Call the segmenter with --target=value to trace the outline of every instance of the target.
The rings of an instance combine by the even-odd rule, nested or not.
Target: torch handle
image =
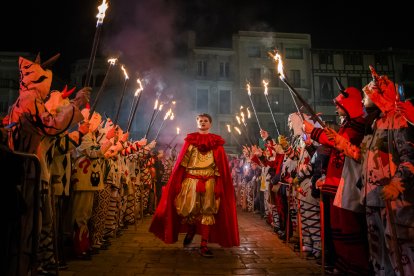
[[[94,102],[90,110],[90,113],[88,119],[90,120],[93,114],[96,109],[97,104],[102,93],[106,85],[108,78],[110,72],[113,65],[110,64],[107,70],[106,74],[99,90],[97,94]]]
[[[276,121],[274,117],[273,111],[272,111],[270,103],[266,94],[265,93],[265,97],[270,111],[274,124],[275,125],[278,136],[280,135],[280,134]]]
[[[90,85],[91,77],[94,65],[96,54],[98,46],[99,39],[101,31],[101,24],[98,24],[96,28],[92,47],[91,54],[89,61],[87,70],[86,75],[84,87],[89,87]]]
[[[131,113],[129,121],[128,124],[127,131],[128,133],[130,129],[134,118],[137,110],[138,104],[139,104],[142,93],[142,90],[139,96],[134,106],[133,106],[132,115]]]
[[[284,77],[280,77],[280,78],[282,81],[297,98],[303,105],[311,115],[312,119],[316,121],[324,128],[326,127],[324,122],[323,122],[312,108],[303,98],[290,84]]]
[[[148,134],[150,130],[150,128],[152,124],[153,119],[156,111],[158,110],[156,109],[154,109],[149,123],[147,127],[147,129],[144,137],[147,138]]]
[[[125,92],[127,85],[127,79],[125,79],[124,84],[121,95],[119,106],[118,106],[114,122],[115,126],[116,125],[118,121],[119,115],[123,100]]]

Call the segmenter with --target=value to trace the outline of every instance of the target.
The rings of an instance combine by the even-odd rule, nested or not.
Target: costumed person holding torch
[[[238,246],[240,242],[233,186],[227,157],[223,147],[224,141],[220,136],[209,133],[212,122],[211,116],[207,114],[198,114],[197,119],[198,132],[188,134],[178,158],[168,183],[163,193],[159,204],[150,226],[149,231],[168,244],[177,242],[179,233],[186,233],[183,243],[184,248],[190,246],[196,233],[201,234],[201,241],[199,252],[203,257],[214,257],[212,253],[207,246],[208,242],[217,243],[224,247]]]
[[[363,103],[368,113],[365,134],[360,147],[342,135],[329,128],[325,131],[337,149],[354,159],[362,163],[361,171],[362,187],[360,194],[361,201],[365,206],[367,224],[369,229],[368,236],[370,259],[375,275],[414,275],[413,259],[414,255],[413,246],[414,237],[413,226],[414,217],[413,213],[414,195],[412,187],[414,174],[413,166],[414,154],[413,140],[414,134],[414,129],[408,120],[409,115],[400,107],[405,104],[396,98],[397,94],[394,83],[385,76],[378,76],[372,67],[371,69],[374,80],[363,88],[365,95]]]
[[[337,207],[334,203],[335,198],[344,168],[345,158],[344,154],[337,150],[333,149],[330,156],[325,180],[320,186],[324,198],[329,199],[329,204],[325,205],[324,213],[325,221],[325,241],[329,240],[333,240],[333,248],[325,248],[329,252],[328,256],[334,256],[333,265],[335,270],[345,273],[368,274],[368,248],[366,242],[367,229],[365,229],[366,223],[363,213],[353,210]],[[341,124],[338,132],[347,140],[354,144],[359,144],[362,140],[364,132],[365,122],[361,93],[357,88],[353,87],[344,88],[341,83],[337,80],[340,94],[334,100],[338,115],[344,118]],[[335,143],[330,141],[322,128],[317,128],[305,120],[303,123],[305,132],[311,135],[312,140],[316,141],[323,145],[333,148]]]

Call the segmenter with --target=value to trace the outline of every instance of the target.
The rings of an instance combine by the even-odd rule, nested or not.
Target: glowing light
[[[105,17],[105,13],[108,7],[108,3],[107,5],[106,0],[103,0],[102,4],[99,6],[98,7],[98,14],[95,16],[98,18],[97,22],[97,26],[103,23],[103,21]]]
[[[267,80],[264,80],[262,81],[265,89],[264,90],[264,94],[267,95],[268,95],[268,84],[270,83],[265,81]]]
[[[126,80],[130,79],[129,78],[128,74],[127,73],[125,67],[124,69],[124,65],[122,65],[121,68],[124,74]]]

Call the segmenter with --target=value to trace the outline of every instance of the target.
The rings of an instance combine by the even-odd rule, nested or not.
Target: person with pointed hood
[[[364,103],[367,110],[376,110],[368,113],[370,118],[367,124],[364,138],[361,145],[352,143],[328,128],[326,133],[335,144],[336,148],[343,152],[348,156],[362,163],[362,175],[361,203],[365,206],[370,254],[370,258],[375,275],[414,275],[414,213],[413,209],[414,201],[413,183],[414,175],[413,165],[414,161],[414,129],[408,120],[406,111],[400,108],[402,103],[398,100],[395,85],[387,76],[378,76],[372,67],[373,80],[363,88],[365,94]]]
[[[59,57],[59,54],[42,63],[39,54],[34,62],[20,56],[18,65],[20,76],[19,96],[10,109],[9,113],[3,120],[3,124],[8,126],[8,146],[12,150],[36,155],[39,159],[41,168],[41,204],[40,213],[42,228],[39,232],[40,237],[39,256],[40,262],[39,270],[43,271],[43,267],[55,264],[52,242],[52,233],[53,217],[51,203],[50,174],[50,167],[53,157],[54,145],[56,136],[63,133],[69,128],[74,126],[83,119],[79,108],[89,101],[90,88],[85,88],[79,91],[74,99],[67,105],[61,107],[60,112],[53,114],[48,111],[45,105],[46,99],[49,95],[52,81],[52,71],[49,69]],[[21,244],[30,245],[32,226],[31,220],[32,213],[28,212],[23,219],[27,219],[22,230]],[[22,193],[27,206],[34,206],[33,191],[34,183],[25,183]],[[19,262],[21,271],[26,271],[30,270],[29,257],[21,253]],[[28,178],[34,179],[34,168],[25,168],[29,173]],[[20,248],[17,252],[28,252],[27,248]]]
[[[355,273],[364,275],[369,273],[368,250],[365,227],[366,223],[364,214],[335,206],[334,201],[344,168],[345,156],[341,151],[336,150],[333,142],[329,140],[323,128],[317,128],[308,122],[304,121],[304,129],[306,133],[311,135],[311,139],[332,148],[324,182],[321,186],[321,191],[325,200],[328,201],[324,204],[326,253],[328,257],[329,265],[334,266],[334,270],[340,273],[350,274]],[[336,78],[340,94],[334,100],[337,112],[337,114],[343,118],[338,132],[341,136],[355,144],[359,144],[364,136],[365,116],[362,101],[361,91],[354,87],[345,88]]]
[[[203,257],[214,257],[212,253],[207,246],[208,242],[217,243],[224,247],[239,246],[240,242],[234,192],[229,165],[223,145],[225,141],[218,135],[209,133],[212,121],[210,114],[198,114],[197,119],[198,132],[188,134],[169,180],[162,195],[151,224],[149,230],[165,243],[169,244],[177,242],[179,233],[187,233],[183,242],[184,247],[190,246],[196,233],[201,234],[201,241],[199,252]]]

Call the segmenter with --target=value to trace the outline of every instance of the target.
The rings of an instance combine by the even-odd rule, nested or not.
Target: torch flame
[[[174,118],[174,114],[175,113],[171,112],[170,120],[173,120]]]
[[[265,89],[264,88],[264,93],[267,97],[268,93],[268,84],[270,83],[265,80],[263,80],[263,84]]]
[[[134,96],[138,96],[138,95],[142,90],[143,92],[143,89],[142,84],[140,79],[137,79],[137,82],[139,86],[134,95]]]
[[[244,125],[245,121],[245,116],[243,112],[241,112],[241,120],[243,123]]]
[[[227,126],[227,129],[229,133],[231,133],[231,129],[229,124],[225,125]]]
[[[161,103],[159,106],[158,110],[159,109],[160,112],[162,109],[164,104]]]
[[[237,114],[236,117],[236,118],[239,125],[241,124],[240,118]]]
[[[283,72],[283,62],[281,57],[279,53],[277,51],[276,54],[272,54],[271,52],[267,53],[274,59],[277,64],[277,70],[281,78],[285,79],[285,76]]]
[[[239,134],[240,136],[241,134],[241,132],[239,128],[238,127],[234,127],[234,128]]]
[[[247,91],[249,96],[251,96],[250,83],[247,83]]]
[[[251,118],[251,114],[248,106],[246,109],[247,110],[248,118],[250,119]]]
[[[181,128],[177,127],[177,136],[180,132],[180,129]]]
[[[97,15],[95,16],[98,18],[97,22],[97,26],[103,23],[103,22],[105,15],[106,10],[108,7],[108,3],[107,5],[106,0],[103,0],[102,4],[99,6],[98,7],[98,11],[99,11]]]
[[[172,111],[170,108],[166,113],[164,117],[164,121],[165,120],[169,117],[172,112]]]
[[[109,63],[111,64],[109,65],[115,65],[117,61],[117,58],[111,58],[106,61]]]
[[[154,110],[156,110],[158,106],[158,99],[156,99],[154,106]]]
[[[125,79],[128,80],[129,78],[129,77],[123,64],[121,67],[121,68],[125,76]]]

